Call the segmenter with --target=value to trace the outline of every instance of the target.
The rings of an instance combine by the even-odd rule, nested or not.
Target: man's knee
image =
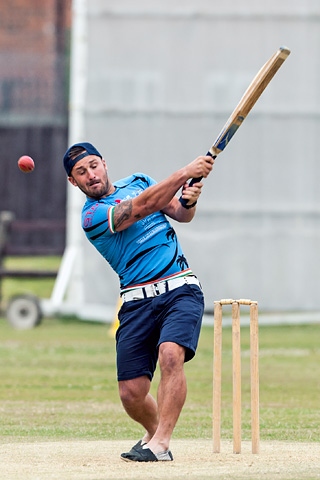
[[[121,401],[124,406],[129,406],[134,405],[137,403],[142,402],[148,393],[150,388],[150,380],[146,377],[140,377],[138,378],[129,380],[121,381],[119,383],[119,393]]]
[[[171,342],[165,342],[160,345],[159,352],[159,364],[162,372],[166,371],[169,373],[178,369],[183,368],[185,356],[185,348],[175,343]]]

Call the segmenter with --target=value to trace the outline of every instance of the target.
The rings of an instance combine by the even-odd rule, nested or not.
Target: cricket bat
[[[245,92],[222,129],[217,138],[207,153],[207,156],[214,158],[224,150],[255,104],[281,66],[289,55],[291,51],[286,47],[280,47],[261,68],[252,81]],[[195,178],[190,181],[189,186],[191,186],[195,183],[201,181],[201,178]],[[185,206],[187,205],[188,201],[180,197],[180,202]]]

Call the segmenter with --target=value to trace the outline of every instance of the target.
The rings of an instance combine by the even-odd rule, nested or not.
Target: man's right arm
[[[183,168],[175,172],[166,179],[155,185],[150,186],[139,195],[133,199],[124,201],[112,208],[111,214],[112,216],[111,222],[113,231],[121,231],[127,228],[134,223],[143,218],[157,211],[164,209],[169,203],[178,191],[186,182],[189,178],[207,177],[211,171],[214,160],[209,156],[200,156]]]

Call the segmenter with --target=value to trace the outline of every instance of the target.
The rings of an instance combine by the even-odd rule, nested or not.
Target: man
[[[121,455],[122,460],[144,462],[174,460],[168,444],[185,401],[187,389],[183,363],[194,357],[197,346],[204,307],[203,296],[199,282],[189,266],[174,231],[166,217],[171,218],[179,222],[189,222],[194,218],[197,202],[203,185],[200,181],[189,187],[187,181],[191,178],[207,177],[211,171],[214,161],[210,156],[202,156],[172,174],[158,184],[145,174],[137,173],[114,183],[110,181],[105,160],[93,145],[85,142],[76,144],[69,148],[64,157],[64,166],[71,184],[80,188],[87,197],[82,214],[82,226],[87,237],[118,274],[120,282],[120,292],[123,302],[119,315],[119,327],[116,334],[119,394],[124,408],[129,416],[144,427],[145,433],[142,439],[128,452]],[[149,392],[157,361],[159,365],[161,375],[156,401]],[[182,187],[182,196],[187,202],[185,207],[175,195]]]

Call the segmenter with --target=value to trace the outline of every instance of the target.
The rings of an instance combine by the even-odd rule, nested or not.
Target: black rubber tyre
[[[18,295],[11,298],[8,304],[6,311],[6,316],[9,323],[16,329],[30,329],[35,327],[41,323],[42,318],[42,314],[38,298],[32,295]]]

